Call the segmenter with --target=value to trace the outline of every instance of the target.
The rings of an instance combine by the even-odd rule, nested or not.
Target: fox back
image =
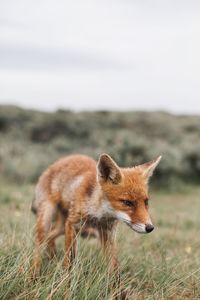
[[[92,159],[88,157],[81,155],[73,155],[61,159],[57,161],[48,168],[40,177],[36,186],[35,192],[35,196],[32,205],[32,209],[35,213],[39,210],[44,201],[48,201],[57,204],[64,209],[69,209],[72,203],[75,203],[75,196],[78,192],[83,193],[90,194],[90,190],[93,186],[95,181],[96,166],[96,162]],[[80,195],[82,199],[85,195]],[[77,202],[81,199],[79,198]]]

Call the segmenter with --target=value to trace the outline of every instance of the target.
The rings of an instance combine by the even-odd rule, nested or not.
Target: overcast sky
[[[47,110],[51,110],[59,108],[82,109],[109,109],[126,110],[133,109],[150,110],[159,109],[182,113],[200,113],[200,0],[185,0],[98,0],[0,0],[0,103],[9,103]]]

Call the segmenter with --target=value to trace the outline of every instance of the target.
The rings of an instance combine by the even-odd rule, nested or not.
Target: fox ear
[[[155,169],[159,163],[162,157],[163,156],[160,156],[156,159],[151,161],[144,164],[138,166],[142,172],[143,175],[148,182],[149,177],[151,177],[152,176]]]
[[[121,181],[122,177],[122,175],[120,169],[110,156],[106,154],[102,154],[99,159],[97,166],[98,178],[101,181],[110,181],[115,184],[119,183]]]

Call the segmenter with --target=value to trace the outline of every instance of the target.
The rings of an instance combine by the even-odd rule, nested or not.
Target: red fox
[[[35,190],[35,197],[32,204],[32,210],[37,214],[36,235],[36,240],[34,260],[34,266],[36,271],[40,271],[41,261],[41,245],[46,244],[50,257],[56,253],[55,240],[59,235],[64,234],[65,240],[66,254],[64,260],[66,266],[70,266],[75,256],[76,248],[76,235],[79,230],[93,229],[97,232],[104,251],[112,257],[111,262],[111,269],[117,268],[118,264],[115,252],[115,229],[118,221],[122,221],[135,231],[139,233],[150,233],[154,228],[148,212],[148,203],[149,199],[148,190],[148,180],[161,159],[161,156],[154,160],[144,164],[129,168],[120,168],[108,154],[102,154],[97,162],[91,158],[81,155],[73,155],[60,159],[48,168],[40,177]]]

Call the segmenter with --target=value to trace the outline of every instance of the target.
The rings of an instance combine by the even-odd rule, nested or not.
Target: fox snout
[[[130,217],[126,213],[122,212],[117,212],[116,214],[117,218],[125,223],[132,229],[138,233],[149,233],[153,231],[154,229],[154,227],[149,218],[148,223],[133,223]]]
[[[146,224],[145,227],[146,233],[149,233],[153,231],[154,230],[154,226],[151,224]]]
[[[138,233],[149,233],[153,231],[154,230],[154,226],[153,225],[148,223],[146,224],[141,223],[137,223],[133,224],[129,223],[128,225],[135,231]]]

